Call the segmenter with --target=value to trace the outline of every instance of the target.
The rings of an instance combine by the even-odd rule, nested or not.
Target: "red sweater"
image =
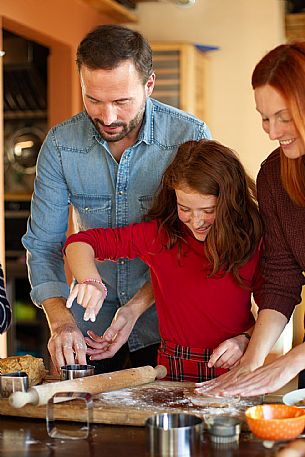
[[[305,269],[305,208],[297,206],[290,198],[281,183],[279,149],[277,149],[263,162],[257,180],[257,188],[260,211],[265,225],[264,246],[264,254],[262,258],[262,271],[264,278],[264,283],[262,291],[260,308],[274,309],[282,313],[289,319],[295,307],[301,300],[301,291],[305,281],[303,273]]]
[[[203,243],[195,239],[188,228],[185,234],[187,244],[183,245],[179,263],[177,244],[170,251],[164,246],[166,238],[165,231],[160,237],[157,233],[158,229],[156,221],[137,223],[122,228],[92,229],[70,236],[66,242],[65,247],[72,242],[84,242],[91,245],[98,260],[116,260],[122,257],[132,258],[139,257],[150,267],[151,275],[159,321],[160,333],[162,338],[177,344],[199,348],[213,349],[223,341],[244,332],[254,324],[254,320],[251,310],[251,290],[240,287],[235,281],[231,274],[215,278],[208,278],[209,263],[204,253]],[[241,277],[249,281],[252,291],[257,291],[260,280],[257,270],[259,259],[259,248],[256,253],[240,271]]]

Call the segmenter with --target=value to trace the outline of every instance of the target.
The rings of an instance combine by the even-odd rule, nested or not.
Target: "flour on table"
[[[255,402],[248,398],[242,400],[237,397],[206,397],[196,394],[193,387],[187,387],[182,383],[174,388],[172,387],[167,387],[166,382],[156,384],[127,388],[115,391],[102,393],[95,396],[94,408],[116,408],[121,411],[125,410],[129,412],[133,409],[135,410],[152,411],[156,413],[161,413],[168,412],[175,413],[182,412],[191,414],[195,414],[201,417],[209,415],[229,415],[242,417],[246,408],[257,403],[257,398]]]

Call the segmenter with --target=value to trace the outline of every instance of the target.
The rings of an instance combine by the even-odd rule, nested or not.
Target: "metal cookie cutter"
[[[51,438],[68,439],[87,439],[90,431],[90,423],[92,422],[93,408],[93,401],[90,393],[82,392],[60,392],[52,396],[47,403],[46,420],[47,433]],[[57,425],[55,416],[56,410],[56,404],[64,402],[67,409],[71,406],[73,406],[66,403],[77,400],[83,403],[83,407],[82,422],[75,422],[73,415],[74,413],[71,407],[71,421],[65,423],[65,426],[61,426]],[[67,410],[65,412],[65,417],[67,417]]]
[[[7,398],[14,392],[19,391],[26,392],[29,387],[29,382],[27,372],[18,371],[13,373],[3,374],[0,377],[0,393],[2,398]]]
[[[63,380],[73,379],[83,377],[94,375],[95,366],[91,365],[84,365],[74,364],[72,365],[66,365],[61,367],[60,370],[60,379]]]
[[[241,426],[240,422],[237,418],[230,416],[210,416],[205,418],[205,420],[210,439],[213,443],[220,444],[236,443],[239,439],[240,432]]]

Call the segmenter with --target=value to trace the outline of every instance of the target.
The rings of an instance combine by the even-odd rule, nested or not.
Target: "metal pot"
[[[34,174],[36,169],[36,162],[40,149],[45,137],[45,132],[36,127],[31,126],[19,129],[11,136],[8,142],[7,157],[12,167],[20,173],[27,174]]]

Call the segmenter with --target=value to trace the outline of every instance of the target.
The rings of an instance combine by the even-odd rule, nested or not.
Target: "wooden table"
[[[92,425],[90,437],[86,440],[65,440],[50,438],[47,433],[45,420],[37,419],[29,419],[6,417],[0,417],[0,455],[7,457],[88,457],[150,457],[147,447],[145,427],[138,427],[96,424]],[[211,443],[205,431],[201,452],[198,457],[266,457],[274,456],[274,449],[265,449],[260,441],[256,439],[249,433],[241,433],[239,445],[220,448]]]
[[[194,388],[193,384],[183,383],[173,383],[158,381],[157,382],[115,392],[102,394],[103,399],[99,398],[95,403],[93,414],[94,423],[90,427],[90,437],[85,440],[58,439],[49,437],[46,426],[46,412],[44,406],[38,407],[29,406],[22,409],[8,408],[7,400],[0,400],[0,456],[15,457],[87,457],[151,457],[146,434],[145,419],[155,413],[170,412],[184,412],[204,417],[204,408],[194,406],[188,399]],[[261,441],[254,437],[244,427],[238,444],[219,447],[210,442],[207,432],[204,432],[200,453],[191,457],[273,457],[275,449],[265,449]],[[63,410],[65,414],[56,414],[56,420],[60,419],[63,428],[70,428],[72,418],[77,422],[79,414],[76,406],[69,412],[65,410],[66,406],[58,404],[58,413]],[[281,401],[282,396],[268,396],[266,403],[277,403]],[[235,411],[228,408],[227,414],[232,415]],[[73,423],[78,427],[83,425],[78,422]]]

